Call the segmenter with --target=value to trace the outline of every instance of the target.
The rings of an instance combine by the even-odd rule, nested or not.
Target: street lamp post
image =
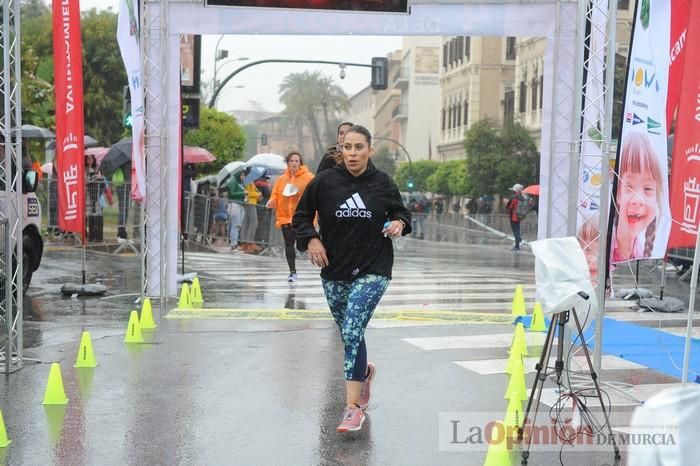
[[[222,39],[226,36],[222,34],[219,38],[216,44],[215,49],[214,71],[213,76],[214,87],[217,88],[217,62],[228,57],[228,50],[224,49],[221,50],[221,55],[219,52],[219,46]]]
[[[409,175],[412,179],[413,175],[412,166],[412,161],[410,157],[410,155],[406,148],[399,142],[391,138],[381,137],[374,137],[372,138],[376,141],[387,141],[393,143],[397,145],[402,149],[406,156],[409,164]]]
[[[210,100],[209,107],[213,109],[217,98],[223,88],[235,75],[248,68],[265,63],[301,63],[324,64],[328,64],[341,66],[341,71],[348,66],[374,68],[371,64],[341,62],[337,61],[313,60],[280,59],[279,59],[268,59],[262,60],[254,61],[240,67],[228,74],[226,78],[219,84],[215,82],[215,88],[214,93]]]

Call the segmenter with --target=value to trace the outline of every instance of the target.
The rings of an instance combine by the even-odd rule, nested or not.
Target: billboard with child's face
[[[612,203],[613,219],[613,234],[611,240],[611,262],[617,263],[640,259],[661,258],[665,255],[671,224],[668,190],[667,132],[666,111],[669,69],[670,2],[651,2],[643,1],[638,3],[628,72],[622,130],[617,160]]]

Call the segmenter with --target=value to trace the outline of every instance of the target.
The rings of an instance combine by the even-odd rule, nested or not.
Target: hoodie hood
[[[368,163],[367,169],[360,175],[356,176],[349,172],[349,171],[343,163],[336,165],[333,169],[337,170],[345,176],[352,178],[352,179],[361,180],[373,177],[379,172],[370,159]]]
[[[306,175],[307,173],[311,173],[309,169],[308,169],[306,165],[300,165],[300,166],[296,174],[297,175],[292,175],[291,169],[288,166],[284,173],[288,178],[293,178],[291,177],[297,178]]]

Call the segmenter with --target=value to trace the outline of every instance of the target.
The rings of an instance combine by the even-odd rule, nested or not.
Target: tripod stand
[[[575,308],[566,311],[554,314],[550,325],[540,359],[536,366],[537,373],[524,415],[522,427],[518,429],[518,441],[522,442],[530,411],[534,402],[534,412],[531,427],[535,427],[535,422],[545,380],[552,373],[547,371],[555,335],[555,327],[557,332],[557,355],[553,371],[556,375],[556,383],[561,394],[562,388],[562,375],[564,368],[564,361],[563,356],[565,327],[571,316],[573,317],[581,344],[585,354],[592,381],[603,412],[608,431],[613,447],[616,461],[620,459],[620,452],[615,440],[609,420],[609,416],[603,401],[602,395],[589,353]],[[527,465],[533,436],[528,435],[526,448],[522,453],[521,465]],[[588,299],[588,295],[580,291],[581,298]]]

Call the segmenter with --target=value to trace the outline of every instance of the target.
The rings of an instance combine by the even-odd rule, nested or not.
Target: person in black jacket
[[[332,168],[336,165],[342,154],[341,147],[343,143],[344,137],[349,128],[354,124],[348,121],[344,121],[337,127],[337,137],[336,144],[329,147],[322,158],[316,171],[317,174],[327,169]]]
[[[333,317],[340,330],[345,349],[344,372],[346,384],[346,406],[338,431],[343,432],[360,430],[364,421],[364,410],[369,405],[370,385],[376,370],[373,363],[367,363],[367,352],[364,337],[365,329],[391,278],[394,257],[391,239],[411,232],[411,214],[404,205],[397,186],[387,174],[375,168],[370,159],[374,152],[369,131],[361,126],[352,126],[345,135],[342,150],[342,161],[334,168],[323,171],[309,183],[298,205],[292,222],[299,251],[307,250],[312,263],[321,267],[322,285]],[[318,214],[320,230],[314,228],[314,219]]]

